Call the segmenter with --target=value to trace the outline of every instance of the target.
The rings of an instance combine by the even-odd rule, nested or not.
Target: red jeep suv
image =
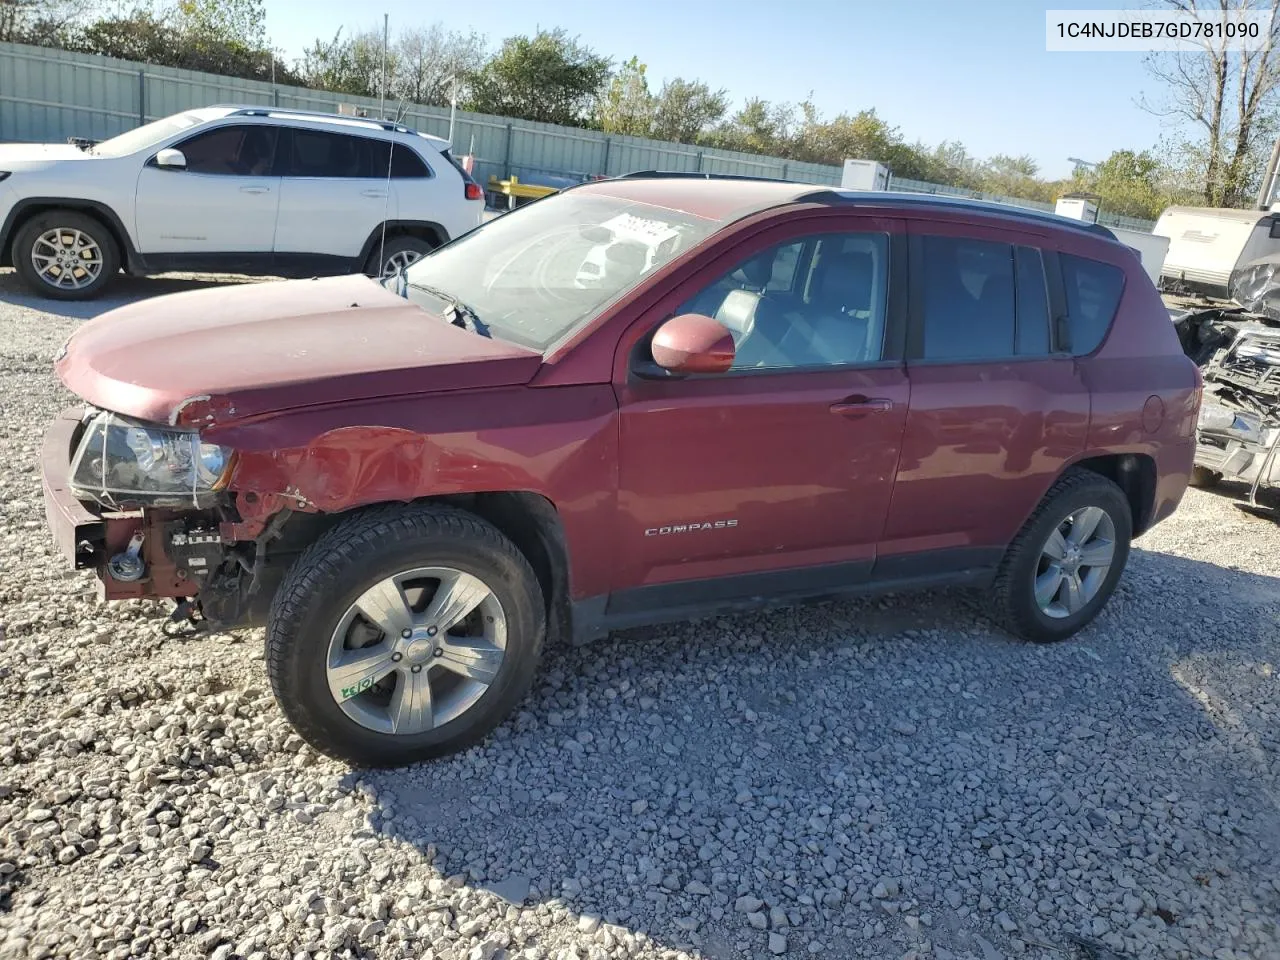
[[[176,598],[175,616],[218,628],[266,622],[269,678],[283,711],[316,749],[358,764],[396,764],[453,752],[492,731],[529,689],[545,637],[587,639],[613,629],[809,597],[954,584],[989,588],[993,615],[1013,633],[1036,642],[1066,638],[1094,619],[1115,588],[1134,537],[1175,511],[1190,476],[1200,382],[1136,253],[1098,226],[997,205],[733,178],[646,174],[584,184],[530,205],[461,237],[382,284],[362,276],[249,285],[163,297],[115,310],[80,327],[55,361],[61,380],[86,401],[50,426],[42,455],[48,523],[74,566],[96,570],[105,598]]]

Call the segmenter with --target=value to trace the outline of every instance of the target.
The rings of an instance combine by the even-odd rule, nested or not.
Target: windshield
[[[498,218],[412,265],[407,272],[408,298],[437,311],[441,293],[465,305],[490,335],[545,351],[639,281],[713,233],[720,224],[687,213],[588,192],[569,191]]]
[[[154,145],[183,130],[202,122],[199,116],[189,113],[184,113],[164,118],[136,128],[94,146],[92,151],[97,155],[111,157],[123,157]]]

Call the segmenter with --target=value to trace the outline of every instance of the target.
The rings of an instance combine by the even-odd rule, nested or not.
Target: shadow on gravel
[[[604,948],[642,930],[659,945],[721,959],[733,956],[944,957],[1208,956],[1225,947],[1244,957],[1280,940],[1280,814],[1274,798],[1277,718],[1264,664],[1274,660],[1280,581],[1137,548],[1121,589],[1102,618],[1075,640],[1047,647],[1020,643],[993,629],[957,597],[937,594],[811,606],[626,633],[589,647],[548,651],[540,681],[519,715],[486,744],[459,757],[407,770],[351,775],[376,795],[373,829],[418,848],[445,875],[577,923],[581,943]],[[437,944],[436,958],[467,957],[466,942]]]
[[[70,319],[89,319],[108,310],[147,298],[168,294],[217,287],[230,283],[255,282],[249,278],[237,277],[207,277],[163,276],[141,278],[122,275],[116,278],[100,298],[84,301],[61,301],[35,295],[21,281],[13,269],[0,269],[0,302]]]
[[[1238,506],[1247,505],[1251,484],[1229,480],[1223,480],[1217,485],[1208,489],[1207,493],[1231,501]],[[1271,487],[1260,486],[1256,498],[1257,505],[1262,508],[1257,515],[1280,523],[1280,489]]]

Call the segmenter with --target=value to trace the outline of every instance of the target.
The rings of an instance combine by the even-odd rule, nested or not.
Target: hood
[[[94,159],[91,155],[70,144],[0,144],[0,171],[14,172],[45,167],[56,161]]]
[[[55,366],[65,385],[94,406],[147,421],[209,426],[287,409],[379,397],[526,384],[542,364],[542,354],[511,343],[489,339],[450,324],[360,275],[325,279],[255,283],[157,297],[102,314],[76,331],[61,352]]]

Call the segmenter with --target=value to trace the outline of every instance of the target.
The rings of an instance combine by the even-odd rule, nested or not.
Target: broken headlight
[[[71,489],[76,496],[112,506],[124,503],[140,503],[159,506],[204,506],[229,478],[233,452],[228,448],[202,441],[198,433],[139,422],[107,412],[100,412],[88,422],[71,465]]]

